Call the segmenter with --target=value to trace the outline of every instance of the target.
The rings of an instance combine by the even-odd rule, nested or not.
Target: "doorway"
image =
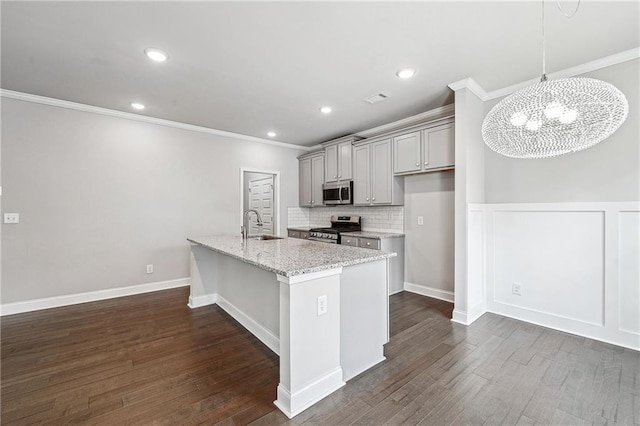
[[[248,209],[253,209],[259,212],[263,225],[261,229],[257,225],[257,218],[255,214],[249,214],[249,235],[263,234],[270,235],[278,235],[279,211],[279,172],[245,168],[241,168],[241,225],[243,220],[243,213]]]

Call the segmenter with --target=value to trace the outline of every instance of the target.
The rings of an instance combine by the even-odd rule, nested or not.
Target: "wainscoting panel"
[[[640,336],[640,314],[638,313],[640,302],[640,212],[628,212],[626,211],[619,214],[619,267],[618,271],[619,277],[619,327],[620,331],[636,334]]]
[[[494,301],[501,303],[597,325],[603,325],[604,253],[604,212],[512,211],[494,211],[494,228]],[[520,285],[521,295],[514,294],[513,285]]]
[[[638,261],[640,254],[640,204],[633,202],[611,203],[492,204],[475,205],[474,209],[484,206],[485,250],[471,244],[468,249],[485,258],[485,273],[476,267],[469,268],[469,284],[486,278],[486,307],[488,311],[614,344],[640,350],[640,275]]]

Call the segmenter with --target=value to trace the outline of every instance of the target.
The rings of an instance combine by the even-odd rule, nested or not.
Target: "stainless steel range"
[[[361,217],[356,215],[348,216],[335,216],[331,216],[331,228],[316,228],[310,229],[310,234],[309,239],[312,240],[336,244],[340,243],[340,232],[350,232],[361,231]]]

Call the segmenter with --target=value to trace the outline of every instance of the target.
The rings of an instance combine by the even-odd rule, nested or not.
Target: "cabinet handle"
[[[424,164],[425,166],[428,165],[428,162],[425,162]]]
[[[337,178],[337,175],[334,175],[333,178]]]
[[[341,175],[336,176],[339,178],[341,178]]]
[[[370,246],[370,242],[365,243],[368,245],[366,246]]]
[[[369,198],[367,196],[366,201],[369,201]]]
[[[418,166],[420,165],[418,161],[415,165],[417,166],[415,167],[420,167]]]
[[[375,201],[375,197],[372,197],[372,201]]]

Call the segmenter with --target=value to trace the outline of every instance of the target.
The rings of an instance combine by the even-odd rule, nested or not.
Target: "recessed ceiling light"
[[[332,108],[328,106],[324,106],[320,108],[320,111],[325,114],[331,113],[332,112]]]
[[[268,136],[272,138],[276,136],[277,134],[274,132],[273,131],[269,131],[268,133],[267,131],[267,136]]]
[[[146,106],[144,104],[136,102],[133,102],[129,105],[135,109],[140,110],[142,110],[146,108]]]
[[[397,77],[401,78],[402,79],[408,79],[414,76],[416,71],[414,68],[403,68],[396,73]]]
[[[148,48],[143,52],[151,59],[157,62],[163,62],[167,60],[168,56],[166,53],[161,50],[154,48]]]

